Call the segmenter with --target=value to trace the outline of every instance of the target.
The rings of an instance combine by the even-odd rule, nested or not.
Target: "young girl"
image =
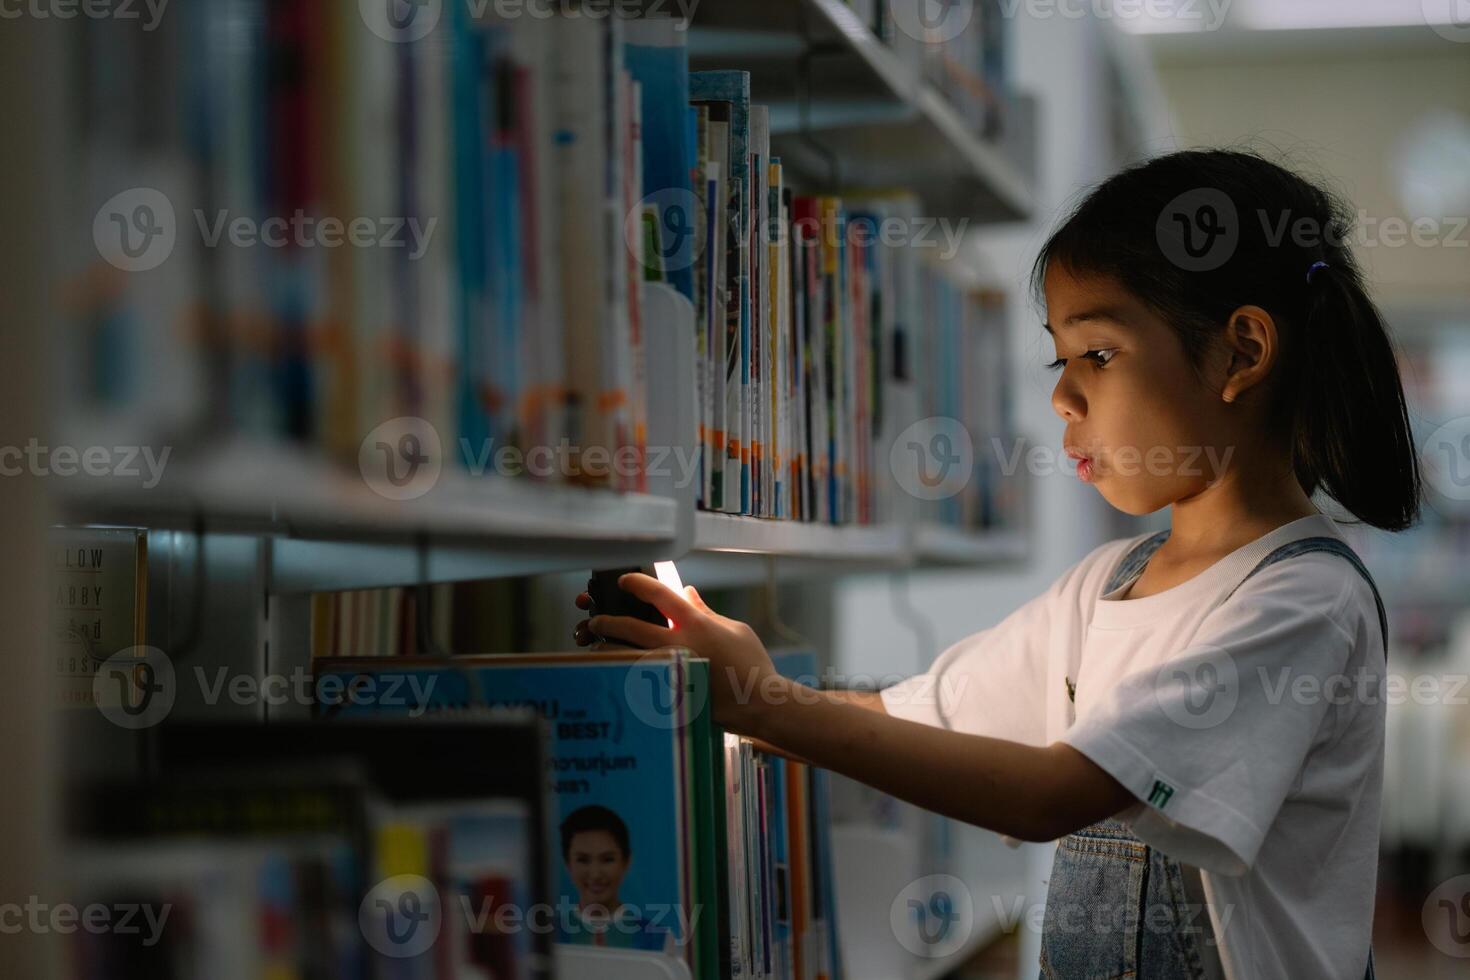
[[[1171,507],[1171,530],[1102,544],[1004,620],[945,649],[929,672],[877,694],[800,692],[779,677],[751,627],[712,612],[691,586],[681,594],[644,575],[624,576],[621,587],[659,607],[673,627],[599,615],[578,625],[579,644],[605,636],[645,647],[679,645],[711,659],[715,717],[724,727],[942,814],[1028,841],[1059,841],[1045,912],[1041,962],[1043,977],[1359,978],[1369,976],[1384,740],[1385,622],[1376,587],[1334,524],[1311,501],[1318,491],[1367,524],[1398,531],[1417,520],[1421,480],[1394,352],[1348,247],[1352,213],[1307,180],[1252,154],[1193,150],[1155,159],[1113,177],[1094,191],[1045,245],[1034,267],[1060,374],[1051,399],[1079,475],[1115,507],[1136,516]]]

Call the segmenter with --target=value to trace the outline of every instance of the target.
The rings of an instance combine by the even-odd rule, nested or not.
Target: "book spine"
[[[631,246],[624,235],[623,250],[628,288],[629,327],[627,357],[630,363],[628,382],[631,398],[631,449],[626,463],[618,468],[619,474],[629,477],[622,482],[622,488],[642,492],[647,490],[646,465],[647,443],[647,374],[642,301],[642,286],[645,263],[641,237],[634,236]],[[619,212],[626,216],[637,210],[643,197],[642,134],[642,85],[625,72],[625,111],[629,119],[625,137],[623,208]]]

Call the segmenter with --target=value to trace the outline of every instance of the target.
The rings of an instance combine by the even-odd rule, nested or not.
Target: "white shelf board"
[[[682,555],[678,534],[678,502],[673,499],[446,471],[431,490],[415,500],[393,501],[376,494],[359,475],[303,449],[235,443],[191,458],[170,459],[157,486],[145,486],[145,478],[79,477],[56,481],[65,521],[189,529],[199,519],[208,531],[272,536],[272,588],[279,592],[328,591],[644,564]],[[1024,540],[1017,536],[968,536],[936,526],[834,525],[698,512],[690,560],[710,565],[707,581],[742,584],[765,580],[767,556],[776,558],[778,578],[888,570],[922,564],[977,564],[1024,555]]]
[[[909,561],[908,530],[900,525],[836,525],[759,518],[699,511],[695,519],[694,551],[815,559],[900,566]]]
[[[261,534],[273,536],[273,583],[281,591],[334,590],[636,564],[668,557],[677,549],[677,501],[661,496],[617,492],[446,470],[428,492],[414,500],[394,501],[375,493],[361,476],[304,449],[234,443],[206,454],[168,462],[156,486],[146,486],[144,478],[87,477],[57,481],[62,512],[66,521],[188,528],[201,520],[207,531]]]
[[[868,560],[782,556],[766,556],[734,552],[692,551],[677,562],[685,582],[705,589],[754,587],[769,582],[786,583],[819,578],[828,579],[861,573],[879,573],[893,571],[901,567],[891,556]]]
[[[981,564],[1024,559],[1029,551],[1025,535],[1018,531],[974,531],[937,524],[919,524],[913,528],[913,547],[916,559],[921,564]]]
[[[91,510],[110,515],[133,513],[150,520],[189,518],[201,512],[210,523],[254,525],[287,533],[364,536],[416,533],[451,536],[460,542],[481,539],[543,539],[592,542],[620,541],[654,543],[673,540],[676,503],[669,498],[640,494],[626,494],[567,485],[538,483],[515,477],[475,476],[446,469],[428,492],[412,500],[394,501],[375,493],[360,475],[302,449],[237,444],[194,460],[170,461],[156,486],[145,486],[145,480],[104,477],[62,481],[64,504],[72,512]]]

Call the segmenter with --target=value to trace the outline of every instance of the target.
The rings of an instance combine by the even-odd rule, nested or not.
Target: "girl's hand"
[[[674,626],[660,626],[627,616],[596,615],[579,623],[573,633],[578,646],[606,647],[596,642],[598,636],[624,641],[642,648],[683,647],[711,662],[711,697],[715,711],[715,722],[736,733],[753,734],[761,696],[769,683],[780,681],[767,651],[749,624],[720,615],[707,606],[693,586],[685,586],[682,594],[644,573],[629,573],[620,577],[617,584],[630,594],[655,606]],[[591,597],[583,591],[574,602],[583,610],[591,608]]]

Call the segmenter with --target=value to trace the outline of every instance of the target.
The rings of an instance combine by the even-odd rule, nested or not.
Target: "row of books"
[[[641,468],[594,463],[586,451],[640,452],[647,418],[637,236],[624,236],[624,220],[643,196],[639,131],[641,51],[668,31],[667,22],[579,17],[501,17],[465,4],[446,4],[440,29],[417,41],[370,29],[357,5],[231,0],[182,11],[147,34],[95,19],[72,33],[81,94],[70,158],[79,169],[76,335],[89,357],[74,401],[86,433],[122,423],[144,437],[184,441],[227,433],[305,443],[354,462],[365,437],[385,420],[416,416],[433,426],[443,456],[469,469],[498,449],[570,446],[575,457],[548,478],[642,490]]]
[[[559,647],[570,635],[574,620],[566,620],[571,607],[559,582],[531,576],[316,594],[311,596],[311,650],[313,658],[446,656],[455,653],[492,654]]]
[[[773,149],[769,110],[751,103],[748,72],[690,72],[685,25],[669,17],[506,16],[493,5],[446,4],[442,24],[424,37],[370,30],[353,5],[233,0],[186,10],[144,33],[94,19],[74,32],[80,100],[68,158],[78,170],[74,339],[88,369],[64,364],[77,438],[122,430],[134,441],[196,446],[225,434],[300,442],[362,466],[364,440],[390,419],[421,418],[435,438],[414,440],[414,460],[435,454],[471,473],[494,472],[500,449],[520,449],[519,474],[628,490],[647,490],[649,402],[666,385],[694,385],[699,412],[699,503],[710,511],[839,523],[877,521],[886,477],[885,408],[912,351],[935,329],[924,316],[956,291],[917,223],[895,243],[879,222],[920,220],[914,197],[833,198],[800,194]],[[695,378],[652,372],[646,290],[664,288],[685,296],[694,312]],[[945,333],[965,388],[988,389],[987,367]]]
[[[624,959],[641,959],[666,970],[676,960],[699,980],[828,980],[840,976],[828,827],[827,775],[761,752],[750,742],[720,733],[708,720],[708,662],[671,650],[565,654],[456,657],[448,660],[317,660],[317,680],[346,691],[418,691],[413,704],[349,697],[319,710],[324,721],[414,713],[427,722],[505,708],[531,708],[545,720],[550,730],[549,835],[560,848],[551,901],[577,909],[586,928],[557,934],[558,944],[620,949]],[[815,659],[809,652],[778,652],[778,666],[793,677],[815,680]]]
[[[797,195],[788,185],[780,156],[773,154],[769,109],[750,102],[750,74],[736,70],[696,72],[688,78],[694,109],[694,184],[699,206],[692,222],[671,207],[654,217],[654,226],[686,230],[676,242],[653,236],[649,256],[693,265],[702,480],[698,499],[705,510],[829,523],[873,523],[896,516],[881,503],[903,489],[890,470],[889,449],[906,425],[919,420],[904,411],[903,390],[911,388],[970,429],[973,437],[1001,433],[1008,424],[1004,311],[990,294],[958,280],[940,258],[945,236],[955,251],[964,232],[925,217],[916,195],[894,192],[845,198]]]
[[[63,869],[68,902],[97,921],[65,936],[65,975],[80,980],[193,980],[311,980],[548,980],[555,975],[551,933],[528,927],[527,913],[544,895],[543,726],[530,712],[505,713],[492,720],[433,726],[389,724],[271,726],[165,726],[156,733],[157,774],[143,784],[120,781],[90,785],[71,796]],[[500,745],[508,757],[493,763],[448,757],[472,743]]]

